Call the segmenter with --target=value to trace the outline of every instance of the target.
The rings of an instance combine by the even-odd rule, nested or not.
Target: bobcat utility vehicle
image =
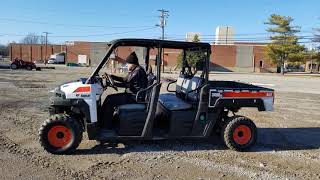
[[[254,123],[247,117],[235,115],[242,107],[253,107],[261,111],[269,111],[273,110],[274,90],[238,82],[209,80],[209,69],[211,46],[207,43],[184,42],[149,39],[119,39],[111,42],[108,50],[105,56],[89,77],[61,85],[52,91],[53,95],[50,99],[50,118],[43,123],[39,130],[39,138],[41,145],[46,151],[56,154],[64,154],[74,152],[82,140],[82,135],[86,130],[89,139],[104,142],[116,142],[136,140],[187,139],[198,139],[209,138],[220,134],[226,146],[237,151],[244,151],[256,143],[257,137],[257,129]],[[117,89],[111,76],[103,71],[111,56],[117,48],[122,46],[129,47],[141,47],[147,49],[143,60],[145,64],[145,70],[150,72],[150,65],[155,66],[155,74],[147,73],[149,81],[147,88],[139,91],[136,95],[136,104],[127,104],[117,107],[112,119],[101,119],[101,113],[106,110],[102,108],[102,93],[108,93],[107,88]],[[163,50],[167,51],[179,49],[182,54],[182,67],[179,77],[174,81],[169,82],[166,88],[168,92],[160,93],[162,83],[161,72]],[[193,74],[188,62],[189,52],[202,53],[201,60],[197,67],[199,75]],[[104,121],[112,121],[112,127],[107,129],[99,125]],[[155,61],[150,60],[156,53]]]

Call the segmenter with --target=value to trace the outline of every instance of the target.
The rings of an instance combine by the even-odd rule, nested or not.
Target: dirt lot
[[[140,143],[133,142],[126,144],[107,144],[101,145],[94,141],[83,140],[77,152],[73,155],[52,155],[45,152],[40,146],[37,140],[37,132],[40,125],[48,116],[47,112],[49,91],[54,87],[66,81],[73,80],[79,77],[88,75],[91,70],[84,68],[59,68],[55,70],[44,70],[39,72],[0,70],[0,168],[0,179],[122,179],[249,179],[320,179],[320,77],[314,77],[292,76],[281,77],[276,75],[234,74],[212,74],[210,79],[217,79],[238,80],[260,84],[276,89],[275,112],[259,112],[254,109],[242,110],[239,114],[245,115],[254,120],[258,127],[259,133],[258,144],[249,152],[240,153],[229,150],[224,147],[219,139],[213,139],[209,142],[167,141]]]

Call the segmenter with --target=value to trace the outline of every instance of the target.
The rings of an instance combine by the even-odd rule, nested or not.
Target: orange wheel
[[[257,139],[257,129],[253,121],[246,117],[242,116],[232,116],[234,117],[229,117],[226,121],[225,125],[222,128],[222,132],[221,130],[223,140],[226,146],[231,149],[233,150],[240,151],[245,151],[247,150],[255,144]]]
[[[252,136],[251,134],[251,130],[248,126],[244,125],[240,125],[236,128],[235,129],[233,133],[233,138],[236,143],[240,145],[242,145],[247,144],[250,140]]]
[[[42,147],[47,151],[54,154],[68,154],[75,151],[81,142],[83,130],[78,120],[71,116],[67,114],[56,114],[52,116],[42,124],[39,130],[39,140]]]
[[[66,127],[62,125],[55,125],[57,126],[53,126],[48,132],[48,140],[51,145],[55,147],[59,148],[63,147],[67,145],[71,142],[72,136],[72,134],[70,130]]]

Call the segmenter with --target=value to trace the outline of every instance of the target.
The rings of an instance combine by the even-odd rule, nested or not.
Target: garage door
[[[78,63],[81,64],[87,64],[87,55],[78,55]]]

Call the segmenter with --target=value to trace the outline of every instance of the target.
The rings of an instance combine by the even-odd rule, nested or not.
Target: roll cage
[[[109,44],[109,48],[102,60],[95,69],[86,82],[86,84],[90,84],[90,79],[95,76],[97,76],[102,67],[108,62],[109,58],[112,53],[117,47],[124,46],[131,46],[144,47],[149,49],[152,48],[157,48],[159,55],[163,53],[163,49],[167,48],[170,49],[179,49],[183,50],[183,58],[182,69],[181,73],[185,73],[186,68],[191,69],[186,59],[186,50],[190,49],[194,49],[203,51],[206,53],[206,57],[203,61],[202,75],[206,82],[208,82],[209,67],[209,63],[211,51],[211,47],[209,43],[193,42],[170,41],[169,40],[147,39],[118,39],[110,42]],[[160,83],[160,76],[162,60],[162,56],[158,56],[156,59],[156,65],[157,73],[156,75],[157,79],[157,83]],[[149,53],[146,54],[149,56]]]

